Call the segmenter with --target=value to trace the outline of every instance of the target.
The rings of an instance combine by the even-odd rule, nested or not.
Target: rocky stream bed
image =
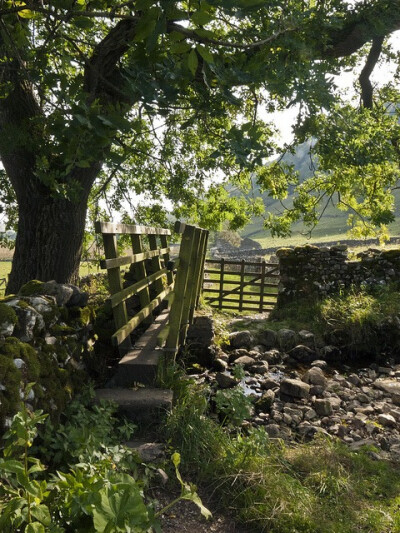
[[[271,439],[282,439],[287,442],[310,440],[318,433],[338,437],[354,450],[364,445],[371,445],[378,449],[370,453],[393,461],[400,462],[400,364],[395,364],[393,359],[384,364],[355,362],[348,366],[341,360],[339,347],[331,346],[316,346],[313,333],[306,331],[281,330],[277,332],[266,329],[260,334],[255,335],[250,331],[235,331],[230,334],[229,345],[217,350],[210,368],[194,375],[197,382],[207,384],[211,391],[210,401],[212,405],[218,390],[241,389],[252,402],[251,414],[241,424],[243,428],[263,427]],[[239,364],[243,369],[241,377],[235,369]]]

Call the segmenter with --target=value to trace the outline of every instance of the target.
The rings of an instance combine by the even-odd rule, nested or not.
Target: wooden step
[[[110,388],[96,389],[96,397],[98,401],[103,400],[112,401],[118,404],[118,411],[133,421],[155,421],[164,418],[171,409],[172,405],[173,394],[171,390],[155,388],[142,387],[137,389]]]
[[[168,320],[168,310],[164,310],[155,320],[136,342],[134,348],[127,353],[119,362],[117,371],[110,383],[112,386],[123,387],[129,387],[133,385],[137,382],[152,386],[156,380],[159,361],[163,354],[163,350],[158,347],[158,337],[160,333],[165,327]]]

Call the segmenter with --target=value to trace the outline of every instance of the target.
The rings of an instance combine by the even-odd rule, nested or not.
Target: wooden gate
[[[263,312],[272,309],[276,304],[279,279],[279,265],[274,263],[256,262],[227,260],[223,258],[216,260],[206,260],[205,265],[203,284],[203,295],[206,303],[214,308],[241,311]]]

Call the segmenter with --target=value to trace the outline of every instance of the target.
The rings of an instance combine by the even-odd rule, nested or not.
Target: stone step
[[[118,404],[120,413],[124,415],[132,421],[153,421],[160,420],[165,417],[172,407],[173,391],[165,389],[142,387],[137,389],[110,388],[98,389],[95,391],[97,400],[103,400],[112,401]]]

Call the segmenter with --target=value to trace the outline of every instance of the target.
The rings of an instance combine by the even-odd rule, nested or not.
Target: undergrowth
[[[41,410],[33,412],[23,403],[3,438],[0,459],[0,531],[7,533],[58,533],[75,532],[130,533],[161,532],[159,518],[165,510],[182,499],[190,500],[197,505],[204,516],[210,516],[209,511],[202,505],[194,485],[184,482],[179,471],[180,455],[176,452],[171,455],[172,467],[181,489],[180,495],[165,508],[157,511],[153,502],[146,500],[144,494],[155,469],[142,464],[138,456],[119,442],[131,436],[135,428],[131,423],[122,423],[114,417],[115,406],[110,403],[93,404],[93,391],[89,390],[71,403],[63,414],[63,421],[55,426]],[[29,394],[30,384],[24,393],[26,398]]]
[[[387,462],[374,460],[368,449],[352,452],[338,440],[321,437],[310,443],[287,446],[281,441],[271,441],[263,428],[252,430],[247,435],[226,431],[215,421],[208,416],[207,389],[189,386],[170,416],[166,428],[167,436],[171,445],[180,451],[184,467],[204,485],[208,486],[208,492],[218,499],[223,507],[234,511],[239,519],[255,531],[328,533],[349,533],[358,532],[381,533],[393,533],[400,530],[400,482],[399,469]]]

